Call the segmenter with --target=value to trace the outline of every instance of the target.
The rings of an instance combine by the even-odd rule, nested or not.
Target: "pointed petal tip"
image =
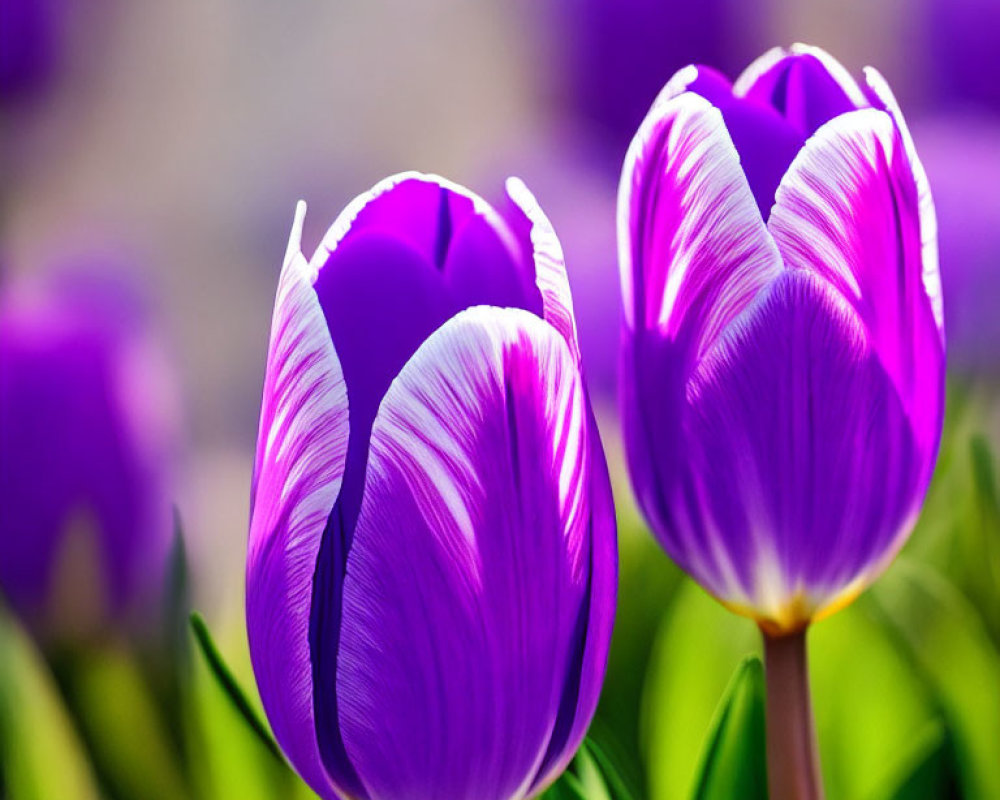
[[[543,316],[564,338],[578,364],[581,358],[573,302],[562,245],[551,222],[533,194],[519,177],[509,177],[505,183],[509,198],[527,219],[530,224],[530,237],[533,253],[535,282],[542,299]]]
[[[297,201],[295,208],[292,226],[289,237],[283,262],[285,267],[292,263],[297,257],[301,255],[301,242],[305,216],[307,211],[307,205],[305,201],[301,199]]]

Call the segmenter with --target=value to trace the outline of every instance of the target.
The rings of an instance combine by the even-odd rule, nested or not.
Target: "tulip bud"
[[[711,69],[689,66],[669,81],[640,128],[626,156],[619,197],[619,244],[625,320],[622,356],[623,412],[631,477],[642,509],[665,550],[708,591],[732,609],[752,617],[770,634],[792,633],[850,601],[882,571],[905,541],[920,508],[935,462],[943,416],[945,355],[934,212],[924,172],[896,103],[880,75],[869,68],[863,88],[825,52],[800,45],[766,53],[733,84]]]
[[[409,174],[389,178],[348,206],[308,262],[299,249],[304,207],[300,204],[278,288],[272,323],[256,458],[247,568],[247,626],[252,659],[261,698],[278,742],[298,772],[322,798],[522,798],[538,793],[563,770],[583,737],[595,709],[609,648],[616,578],[615,526],[606,466],[582,381],[571,300],[558,239],[520,181],[507,183],[515,212],[505,220],[479,198],[438,178]]]

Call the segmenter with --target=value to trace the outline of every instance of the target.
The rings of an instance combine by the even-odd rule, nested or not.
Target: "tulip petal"
[[[596,710],[606,669],[615,614],[618,566],[617,547],[617,527],[610,478],[593,413],[589,417],[590,458],[592,466],[590,491],[591,507],[590,528],[589,589],[578,619],[570,671],[547,753],[531,791],[532,795],[539,792],[564,772],[580,745]]]
[[[730,321],[744,309],[760,288],[783,268],[776,247],[767,232],[719,110],[694,93],[686,92],[659,106],[645,119],[627,154],[619,194],[618,221],[620,266],[627,327],[634,330],[648,329],[682,343],[682,348],[696,358],[708,349]]]
[[[480,305],[521,308],[537,313],[541,311],[541,300],[535,285],[531,259],[522,252],[521,246],[505,220],[491,209],[487,215],[473,215],[455,230],[443,269],[445,280],[459,307],[464,308]]]
[[[537,288],[542,298],[542,316],[558,331],[562,334],[575,358],[579,361],[580,355],[573,303],[562,247],[551,223],[526,185],[519,178],[509,178],[506,183],[506,189],[510,199],[528,223]]]
[[[925,284],[919,191],[903,139],[890,114],[876,109],[864,109],[843,115],[822,126],[799,154],[779,188],[776,204],[768,224],[787,266],[819,274],[850,302],[863,322],[872,345],[894,383],[916,431],[928,479],[938,441],[943,404],[944,348],[929,286]]]
[[[340,244],[361,233],[379,233],[405,242],[429,262],[439,267],[443,265],[451,233],[471,216],[488,208],[483,200],[459,185],[435,175],[426,175],[416,172],[406,172],[388,177],[354,199],[339,216],[327,233],[310,263],[313,273],[317,273]],[[442,213],[447,216],[442,226]]]
[[[299,774],[323,797],[332,797],[331,781],[319,757],[314,721],[312,676],[308,635],[313,578],[321,536],[340,489],[346,459],[348,436],[348,402],[344,378],[317,298],[308,281],[308,267],[298,246],[306,206],[300,203],[278,288],[269,347],[254,473],[247,569],[247,622],[250,650],[261,698],[277,740]]]
[[[866,107],[868,104],[859,86],[846,69],[830,55],[819,48],[796,44],[788,51],[774,47],[750,65],[734,83],[734,93],[739,97],[775,108],[805,137],[809,136],[827,121],[843,113]]]
[[[875,576],[906,538],[922,497],[922,465],[910,427],[892,382],[866,341],[859,316],[820,278],[794,270],[776,280],[703,362],[688,385],[683,440],[687,457],[674,485],[674,528],[663,543],[716,596],[777,630],[789,631],[856,593]],[[749,580],[732,581],[739,565],[749,565]]]
[[[888,84],[878,71],[871,67],[866,67],[864,71],[868,97],[872,105],[885,111],[893,117],[900,134],[910,166],[918,195],[923,276],[924,287],[931,301],[934,317],[941,336],[944,341],[944,320],[940,271],[939,270],[937,224],[935,208],[926,172],[916,152],[912,137],[898,104]]]
[[[804,142],[802,134],[771,106],[747,100],[734,94],[733,86],[725,76],[710,67],[687,68],[696,71],[684,77],[685,69],[678,73],[661,93],[661,98],[676,96],[678,86],[685,85],[688,90],[705,98],[722,113],[726,128],[738,153],[740,164],[756,201],[762,217],[766,219],[774,202],[774,195],[782,177]]]
[[[490,799],[523,796],[542,763],[553,731],[575,640],[574,632],[587,593],[590,516],[587,408],[578,366],[561,336],[549,324],[522,310],[473,308],[450,320],[421,347],[388,391],[373,428],[364,499],[347,565],[338,675],[341,729],[347,750],[371,796]]]
[[[407,172],[389,177],[351,202],[331,227],[310,263],[314,281],[339,250],[359,236],[390,239],[408,247],[429,265],[442,272],[454,298],[461,308],[482,304],[537,309],[532,274],[525,269],[519,244],[504,220],[485,200],[463,187],[439,176]]]

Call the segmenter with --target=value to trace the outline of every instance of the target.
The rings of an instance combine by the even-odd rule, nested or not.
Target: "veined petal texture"
[[[312,673],[308,635],[313,578],[323,530],[340,488],[346,461],[348,437],[348,400],[343,375],[317,298],[307,278],[306,264],[298,246],[305,207],[300,203],[276,297],[268,355],[251,501],[251,518],[247,564],[247,626],[251,656],[261,698],[276,737],[293,766],[319,794],[330,796],[331,784],[318,752],[314,719]]]
[[[666,550],[716,597],[777,633],[793,630],[847,602],[876,577],[903,544],[914,522],[933,469],[944,412],[944,343],[933,208],[927,181],[895,100],[878,74],[869,70],[865,90],[831,57],[819,49],[798,45],[766,53],[732,85],[709,70],[688,67],[670,82],[639,129],[625,162],[619,206],[620,265],[626,322],[622,350],[622,407],[630,472],[641,507]],[[803,138],[767,204],[767,186],[752,169],[757,158],[776,159],[746,137],[747,126],[763,132],[761,110],[778,115]]]
[[[247,578],[247,620],[257,684],[279,742],[299,773],[323,798],[522,798],[541,792],[568,764],[594,714],[606,664],[614,614],[617,569],[614,513],[607,470],[583,381],[569,286],[558,238],[531,193],[517,179],[508,182],[513,214],[504,218],[471,192],[437,177],[408,173],[387,179],[349,205],[308,262],[298,249],[304,208],[298,211],[274,310],[257,457]]]
[[[613,606],[613,589],[590,599],[594,568],[592,546],[590,427],[584,392],[576,362],[562,337],[550,326],[524,311],[474,308],[450,320],[424,344],[387,393],[374,426],[364,498],[347,565],[338,678],[344,744],[370,794],[377,797],[505,798],[526,796],[542,767],[557,723],[566,679],[579,655],[578,629],[592,601],[607,615]]]

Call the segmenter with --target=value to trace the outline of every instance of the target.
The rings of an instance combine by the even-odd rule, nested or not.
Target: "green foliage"
[[[952,735],[964,797],[973,800],[1000,797],[1000,759],[997,755],[997,744],[1000,739],[1000,656],[974,607],[943,577],[924,566],[900,559],[865,598],[869,606],[880,615],[888,629],[897,637],[900,649],[929,688]]]
[[[890,788],[873,795],[873,800],[960,800],[961,796],[952,745],[946,730],[942,724],[933,722],[917,739],[906,755],[905,765],[889,784]]]
[[[693,796],[699,776],[697,771],[719,702],[734,672],[748,654],[760,654],[760,636],[753,623],[728,611],[690,580],[685,579],[679,588],[657,634],[646,680],[640,723],[644,743],[649,782],[649,798],[673,799]]]
[[[633,796],[627,788],[621,777],[601,749],[591,738],[584,741],[566,772],[541,796],[545,800],[633,800]]]
[[[59,693],[32,642],[0,605],[0,766],[0,796],[8,800],[51,800],[55,798],[71,798],[75,800],[95,800],[99,797],[93,773],[86,759],[82,745],[60,700]]]
[[[236,710],[270,753],[284,765],[284,760],[280,750],[271,733],[268,725],[250,701],[224,661],[214,641],[202,616],[195,611],[190,618],[191,628],[199,648],[213,676]]]
[[[864,602],[859,602],[815,625],[809,631],[809,662],[813,702],[824,782],[829,797],[867,798],[900,768],[905,755],[898,744],[913,740],[918,733],[939,719],[939,713],[932,695],[904,653],[900,651],[898,641]]]
[[[644,681],[660,621],[681,581],[682,574],[633,515],[623,514],[619,526],[619,593],[616,623],[613,634],[608,666],[600,702],[590,733],[591,744],[600,743],[607,758],[616,765],[616,770],[635,795],[645,796],[645,775],[640,758],[640,730],[637,724],[641,706]]]
[[[768,800],[765,742],[765,687],[763,667],[759,658],[752,656],[746,658],[738,667],[720,702],[702,760],[700,775],[693,796],[694,800]]]

